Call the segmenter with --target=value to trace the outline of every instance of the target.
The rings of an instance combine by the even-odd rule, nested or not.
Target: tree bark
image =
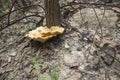
[[[46,26],[50,27],[53,26],[60,26],[61,21],[60,16],[60,11],[59,0],[44,0],[45,2],[45,7],[46,21]]]

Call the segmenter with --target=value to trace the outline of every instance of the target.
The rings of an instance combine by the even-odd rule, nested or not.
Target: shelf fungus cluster
[[[42,26],[37,28],[34,30],[30,31],[26,34],[26,38],[27,37],[34,40],[40,41],[42,43],[46,42],[47,40],[58,35],[63,33],[64,32],[64,28],[62,27],[57,26],[53,26],[49,28],[46,26],[44,27]]]

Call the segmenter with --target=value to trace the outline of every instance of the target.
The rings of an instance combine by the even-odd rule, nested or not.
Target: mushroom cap
[[[62,27],[57,26],[53,26],[50,28],[49,29],[46,25],[45,27],[42,26],[37,28],[34,30],[30,31],[26,34],[26,38],[27,37],[34,40],[40,41],[42,43],[46,42],[47,40],[58,35],[63,33],[64,32],[64,28]]]

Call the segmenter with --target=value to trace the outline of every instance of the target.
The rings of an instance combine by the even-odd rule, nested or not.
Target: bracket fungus
[[[46,42],[47,40],[58,35],[63,33],[64,32],[64,28],[62,27],[57,26],[53,26],[49,28],[46,26],[44,27],[42,26],[37,28],[34,30],[30,31],[26,34],[26,38],[27,37],[34,40],[40,41],[42,43]]]

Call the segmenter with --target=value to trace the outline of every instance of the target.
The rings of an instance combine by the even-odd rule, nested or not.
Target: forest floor
[[[18,23],[11,26],[3,30],[0,34],[0,80],[120,80],[120,9],[112,8],[106,8],[108,9],[100,8],[84,8],[80,10],[78,10],[74,13],[70,14],[67,19],[62,19],[65,21],[62,21],[68,23],[69,24],[62,26],[65,28],[65,32],[63,34],[49,40],[43,44],[37,41],[32,40],[25,37],[25,34],[30,30],[36,26],[34,24],[30,24]]]

